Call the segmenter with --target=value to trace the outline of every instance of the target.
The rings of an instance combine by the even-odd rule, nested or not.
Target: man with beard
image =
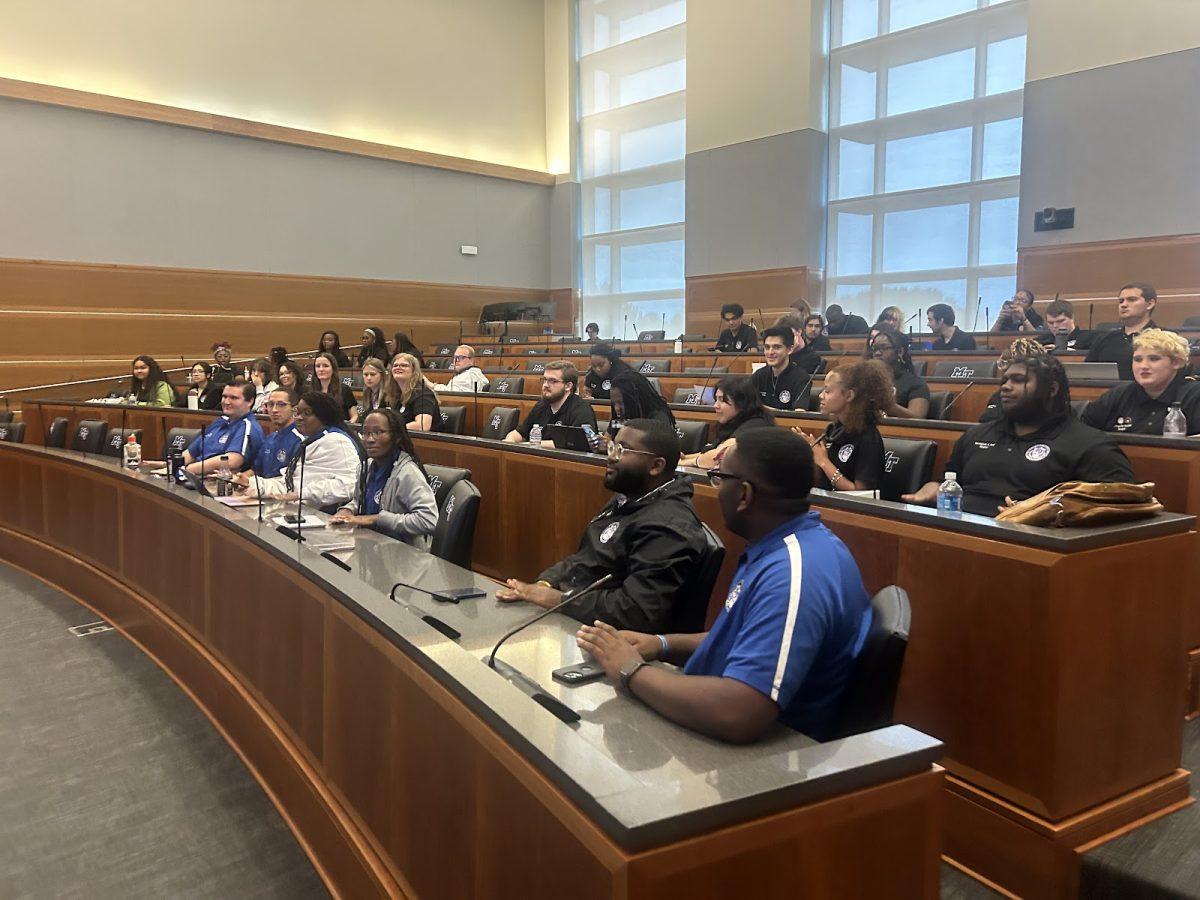
[[[1060,361],[1051,356],[1029,355],[1015,357],[1004,372],[999,397],[1000,417],[972,428],[958,440],[945,469],[954,473],[963,490],[962,511],[992,517],[1005,505],[1023,500],[1057,484],[1075,480],[1090,482],[1134,482],[1130,463],[1112,437],[1080,422],[1070,414],[1068,381]],[[903,502],[934,505],[940,483],[930,481],[914,494],[903,495]]]
[[[505,437],[505,441],[518,443],[528,441],[534,426],[562,425],[572,427],[590,426],[594,430],[598,426],[592,406],[577,395],[578,373],[574,365],[566,361],[547,363],[542,374],[541,385],[542,398],[530,411],[524,420]],[[543,439],[542,446],[554,446],[551,441]]]
[[[671,427],[652,419],[634,419],[625,423],[609,446],[604,486],[616,495],[587,526],[577,551],[541,573],[532,585],[512,578],[496,595],[501,601],[527,601],[547,609],[561,602],[569,591],[584,587],[607,573],[615,579],[605,588],[593,591],[563,608],[563,612],[588,623],[599,619],[615,627],[652,631],[701,628],[708,598],[689,595],[707,541],[692,504],[693,489],[687,478],[674,475],[680,455],[679,437]]]
[[[845,545],[822,524],[819,513],[808,509],[814,469],[810,446],[801,438],[782,429],[768,428],[746,433],[710,473],[726,527],[748,541],[721,612],[708,633],[651,634],[617,630],[601,620],[579,629],[577,643],[628,691],[664,717],[693,730],[728,742],[747,743],[763,738],[780,723],[819,740],[828,738],[854,663],[871,624],[870,603],[858,567]],[[647,664],[660,659],[683,667],[683,672]]]

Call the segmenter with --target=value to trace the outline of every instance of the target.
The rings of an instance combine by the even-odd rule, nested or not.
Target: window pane
[[[1015,264],[1018,226],[1018,197],[981,202],[980,219],[980,240],[979,265],[992,265]]]
[[[989,44],[987,49],[986,72],[986,94],[990,95],[1015,90],[1023,89],[1025,79],[1026,35],[1020,35],[1009,39]]]
[[[978,293],[986,315],[992,317],[992,322],[999,313],[1000,308],[1004,302],[1012,298],[1016,290],[1016,275],[1011,276],[991,277],[981,277],[978,282]],[[990,321],[985,324],[990,327],[992,323]]]
[[[916,189],[971,181],[972,128],[966,128],[888,141],[885,152],[885,191],[890,192]]]
[[[891,0],[890,29],[893,32],[962,13],[976,8],[976,0]]]
[[[620,251],[621,279],[621,293],[669,289],[682,285],[684,278],[683,241],[671,241],[646,244],[623,246]]]
[[[683,119],[620,134],[620,171],[627,171],[683,158],[685,151],[685,123]]]
[[[593,293],[607,293],[611,290],[612,282],[611,245],[605,244],[595,244],[593,248]]]
[[[988,123],[984,129],[984,142],[981,177],[985,179],[1013,176],[1020,174],[1022,131],[1023,120],[1018,118]]]
[[[620,80],[619,104],[623,106],[677,91],[684,90],[686,78],[685,61],[681,59],[627,75]]]
[[[913,332],[927,332],[927,324],[923,319],[926,310],[935,303],[945,303],[955,309],[956,323],[965,330],[970,330],[972,323],[967,321],[966,280],[945,280],[941,281],[924,281],[883,284],[880,301],[880,309],[891,304],[903,309],[905,320],[919,312],[922,320],[912,319]]]
[[[611,204],[610,189],[598,187],[590,190],[591,216],[585,215],[585,233],[603,233],[611,230]],[[586,227],[590,222],[591,228]]]
[[[876,114],[876,73],[872,71],[865,71],[843,64],[840,68],[840,101],[839,124],[844,125],[873,120]]]
[[[634,188],[626,188],[620,191],[620,226],[622,230],[682,222],[684,218],[684,182],[680,180],[661,184],[655,184]]]
[[[843,198],[870,195],[874,193],[874,145],[841,139],[838,146],[839,165],[838,176],[838,197]]]
[[[872,268],[873,216],[845,213],[840,213],[837,217],[837,275],[869,274]]]
[[[841,44],[846,45],[876,36],[878,32],[878,0],[843,0],[842,6],[841,37]]]
[[[618,22],[619,37],[617,42],[623,43],[684,22],[686,18],[686,0],[679,0],[656,8],[634,14],[628,14]]]
[[[963,204],[886,213],[884,225],[883,271],[912,271],[962,267],[966,265],[969,221],[969,205]]]
[[[887,115],[895,115],[970,99],[974,97],[975,75],[974,48],[890,68],[888,76]]]

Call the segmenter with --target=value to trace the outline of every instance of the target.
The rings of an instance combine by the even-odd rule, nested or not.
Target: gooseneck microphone
[[[264,499],[261,490],[261,486],[257,470],[252,466],[250,471],[254,479],[258,503],[258,510],[257,519],[260,524],[263,522],[263,513]]]
[[[720,356],[716,355],[708,373],[706,374],[704,383],[699,398],[695,401],[697,406],[705,405],[704,401],[709,385],[711,379],[715,371],[716,366],[720,360]]]
[[[975,385],[975,381],[971,381],[947,404],[942,413],[942,421],[949,421],[949,415],[950,411],[958,400]]]
[[[296,529],[299,543],[305,540],[302,533],[303,521],[302,509],[303,501],[303,489],[306,457],[308,444],[306,443],[301,447],[300,468],[300,475],[297,500]]]
[[[975,315],[973,322],[972,328],[972,332],[975,332],[977,330],[979,314],[981,309],[982,298],[981,296],[977,298],[977,303]]]
[[[601,587],[614,579],[611,573],[603,576],[581,590],[568,592],[561,602],[545,610],[519,625],[502,636],[493,649],[488,659],[488,666],[494,669],[497,652],[507,640],[526,628],[545,618],[568,604]]]

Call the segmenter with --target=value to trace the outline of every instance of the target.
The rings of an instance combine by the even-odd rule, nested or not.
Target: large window
[[[579,67],[581,171],[582,309],[584,322],[597,321],[602,337],[633,338],[636,330],[664,330],[672,337],[684,331],[684,204],[686,0],[579,0]]]
[[[950,303],[962,328],[985,328],[1014,290],[1027,10],[1021,0],[833,0],[831,28],[830,139],[827,299],[872,321],[885,306],[898,305],[909,318],[934,303]],[[910,324],[916,331],[925,327],[914,318]]]

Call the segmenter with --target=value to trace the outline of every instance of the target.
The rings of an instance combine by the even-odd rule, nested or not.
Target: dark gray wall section
[[[1025,87],[1019,244],[1020,248],[1200,232],[1200,49],[1191,49],[1027,83]],[[1047,206],[1076,208],[1074,229],[1034,233],[1033,212]]]
[[[552,190],[550,233],[550,289],[574,288],[579,285],[580,259],[579,224],[579,209],[581,198],[581,186],[578,182],[564,181],[555,185]]]
[[[686,275],[693,276],[799,266],[825,267],[826,134],[816,130],[804,129],[686,155]]]
[[[537,288],[550,288],[551,188],[286,145],[13,100],[0,100],[0,256],[8,257]],[[478,257],[462,257],[460,244],[478,245]]]

